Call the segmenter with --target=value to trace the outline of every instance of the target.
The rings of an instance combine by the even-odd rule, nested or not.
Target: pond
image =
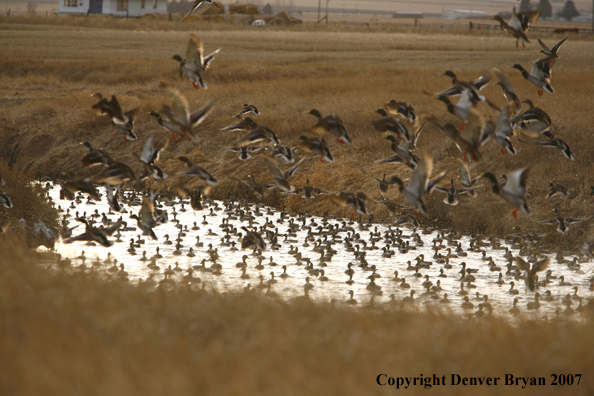
[[[71,227],[77,224],[76,215],[94,216],[99,225],[117,221],[121,217],[127,224],[109,239],[115,243],[109,248],[90,242],[77,241],[69,244],[59,241],[55,248],[58,253],[72,260],[72,266],[82,265],[136,281],[150,278],[157,282],[167,279],[182,282],[190,282],[223,292],[248,287],[275,293],[285,299],[307,294],[312,300],[357,304],[400,302],[413,295],[415,304],[444,307],[464,315],[508,314],[515,298],[521,313],[538,318],[575,314],[592,294],[589,280],[593,273],[594,263],[570,255],[560,257],[550,253],[535,256],[532,261],[549,257],[548,274],[544,270],[537,273],[537,290],[529,292],[513,257],[520,257],[527,261],[539,242],[524,235],[499,240],[456,235],[446,230],[424,230],[405,223],[398,226],[305,214],[294,216],[261,205],[206,200],[202,211],[194,211],[188,201],[177,199],[170,201],[157,199],[157,207],[168,212],[169,221],[154,228],[158,240],[153,240],[142,233],[130,215],[139,213],[142,195],[124,199],[121,213],[111,212],[104,193],[101,201],[90,201],[81,196],[74,201],[60,200],[59,187],[51,187],[49,193],[56,205],[60,206]],[[247,233],[240,227],[259,228],[267,224],[264,236],[268,248],[260,254],[251,249],[241,250],[241,236]],[[472,273],[466,272],[466,277],[474,277],[473,282],[461,281],[464,264]],[[540,307],[532,310],[536,293],[540,294]],[[77,235],[84,232],[84,223],[71,233]],[[352,280],[348,274],[349,264],[353,271]],[[510,291],[512,281],[517,292]],[[242,262],[246,263],[245,270],[239,267]],[[130,252],[131,240],[136,247]],[[118,267],[124,265],[125,274]],[[133,192],[125,192],[127,198]]]

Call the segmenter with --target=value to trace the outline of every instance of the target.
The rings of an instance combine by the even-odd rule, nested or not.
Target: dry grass
[[[286,303],[254,292],[210,293],[181,281],[176,284],[141,283],[135,286],[124,279],[104,277],[106,265],[92,270],[62,269],[54,264],[44,267],[34,258],[5,241],[0,243],[0,353],[3,363],[0,373],[0,389],[3,394],[36,395],[44,394],[127,395],[146,394],[279,395],[323,394],[328,395],[393,394],[394,388],[375,384],[377,374],[384,373],[393,376],[446,375],[449,383],[450,375],[501,377],[505,375],[546,377],[547,384],[527,391],[540,394],[588,394],[594,385],[590,373],[594,367],[591,313],[582,323],[554,321],[538,323],[521,320],[515,324],[493,317],[466,320],[444,312],[415,312],[404,307],[387,305],[350,308],[340,304],[314,304],[302,297]],[[432,389],[444,394],[499,394],[503,391],[516,391],[517,387],[455,387],[450,385]],[[550,386],[551,374],[583,374],[580,385],[571,387]],[[419,387],[412,387],[410,394],[427,393]]]
[[[5,163],[0,162],[0,174],[7,184],[0,187],[11,199],[12,208],[6,208],[0,204],[0,227],[4,228],[12,236],[18,237],[19,241],[30,247],[35,247],[42,245],[52,248],[55,240],[59,237],[58,224],[58,213],[51,205],[44,189],[39,184],[35,183],[32,177],[17,169],[9,169]]]
[[[165,86],[179,87],[188,97],[193,109],[213,98],[217,104],[213,113],[200,127],[204,141],[198,145],[185,142],[173,143],[161,158],[170,176],[185,166],[176,158],[184,153],[214,173],[222,181],[213,191],[213,197],[242,196],[260,199],[229,178],[256,174],[262,182],[269,180],[259,160],[242,163],[221,147],[240,136],[217,130],[235,121],[232,117],[244,103],[255,103],[263,113],[257,121],[275,130],[285,144],[295,144],[315,121],[306,111],[316,107],[323,113],[335,112],[345,121],[357,148],[330,143],[337,162],[323,165],[313,157],[305,161],[293,184],[301,186],[307,176],[314,185],[333,192],[363,190],[372,198],[380,197],[374,182],[359,173],[358,166],[377,176],[384,172],[408,177],[408,171],[393,165],[376,165],[373,161],[390,156],[388,141],[370,126],[376,110],[391,98],[412,103],[418,111],[426,111],[454,122],[441,103],[421,92],[444,89],[450,83],[443,70],[452,69],[463,79],[472,79],[496,66],[507,72],[521,98],[531,98],[551,115],[557,136],[568,142],[575,152],[576,162],[568,161],[559,152],[532,145],[524,138],[515,139],[519,156],[501,155],[494,142],[484,148],[484,162],[473,165],[473,173],[489,170],[499,175],[530,164],[529,203],[533,216],[512,220],[508,205],[483,188],[477,200],[464,200],[456,207],[445,206],[437,193],[428,198],[429,218],[455,230],[501,236],[511,232],[516,225],[525,231],[544,232],[551,230],[534,222],[552,217],[552,207],[558,207],[564,216],[589,217],[593,207],[589,187],[594,184],[590,114],[592,110],[590,92],[594,92],[594,58],[589,40],[572,36],[562,49],[562,58],[557,62],[552,83],[557,93],[538,98],[535,90],[511,65],[518,62],[528,67],[537,56],[537,45],[529,45],[526,50],[515,50],[513,39],[496,30],[471,36],[462,30],[430,34],[328,30],[309,26],[271,31],[198,25],[207,51],[223,47],[206,77],[210,89],[198,92],[178,76],[177,64],[169,57],[184,50],[189,34],[185,31],[154,31],[158,26],[144,28],[143,21],[113,22],[129,28],[124,34],[120,28],[80,27],[78,23],[49,25],[13,23],[2,25],[4,39],[0,45],[0,100],[4,108],[2,124],[6,132],[0,136],[1,155],[10,165],[38,176],[47,175],[58,178],[87,176],[89,171],[80,169],[81,143],[87,140],[140,170],[139,155],[147,135],[156,134],[163,141],[167,135],[151,116],[142,115],[137,124],[139,140],[125,145],[106,119],[97,117],[89,108],[96,100],[90,96],[94,91],[117,95],[124,110],[140,106],[143,112],[159,108],[165,97]],[[449,168],[451,177],[458,178],[454,159],[461,155],[442,133],[428,126],[420,138],[419,147],[430,152],[436,162],[436,172]],[[275,193],[261,199],[266,203],[301,211],[350,215],[348,208],[337,209],[329,198],[304,201]],[[591,224],[584,222],[565,235],[550,233],[548,243],[570,249],[592,236]],[[570,199],[545,199],[550,180],[564,184],[571,192]],[[501,106],[504,101],[499,88],[490,84],[483,92]],[[173,175],[164,182],[152,186],[166,188],[188,181]],[[369,204],[376,217],[388,218],[388,214],[380,205]],[[551,45],[559,37],[543,35],[542,39]],[[395,188],[387,195],[400,201]],[[484,107],[491,118],[496,115]]]

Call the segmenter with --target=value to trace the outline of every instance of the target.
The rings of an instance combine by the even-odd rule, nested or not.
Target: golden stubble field
[[[137,122],[138,141],[126,143],[105,119],[91,112],[92,93],[116,94],[125,110],[138,106],[145,112],[160,108],[168,86],[179,88],[189,99],[193,110],[213,98],[217,108],[200,127],[201,144],[182,141],[172,144],[161,158],[169,179],[152,187],[166,189],[187,181],[174,174],[186,166],[176,158],[183,154],[213,172],[220,181],[212,193],[217,199],[230,195],[256,199],[252,192],[230,179],[254,173],[262,181],[270,180],[260,159],[242,163],[221,147],[240,136],[217,129],[230,124],[244,103],[256,104],[263,114],[256,121],[275,130],[284,144],[294,144],[315,121],[306,112],[315,107],[325,114],[335,112],[346,122],[356,147],[330,143],[337,162],[323,165],[314,156],[307,159],[293,181],[299,187],[309,178],[312,184],[334,192],[363,190],[372,198],[380,197],[375,183],[358,172],[358,166],[377,176],[384,172],[408,178],[408,171],[399,166],[377,165],[373,161],[390,156],[388,141],[371,127],[375,111],[390,99],[410,101],[416,108],[454,122],[440,102],[423,94],[447,88],[451,81],[442,73],[450,68],[463,79],[472,79],[496,66],[507,72],[521,98],[531,98],[551,115],[557,135],[570,144],[577,158],[572,163],[556,151],[534,146],[525,138],[513,138],[520,153],[516,156],[503,155],[492,142],[484,148],[485,161],[473,165],[474,174],[488,169],[499,175],[527,165],[532,166],[528,187],[532,218],[522,215],[514,222],[508,205],[483,187],[477,198],[449,208],[435,192],[427,201],[428,218],[459,231],[504,235],[518,226],[525,231],[551,232],[544,239],[553,247],[574,247],[589,237],[591,226],[585,221],[563,236],[532,221],[551,218],[554,206],[565,216],[589,217],[592,211],[592,98],[594,70],[592,41],[573,36],[564,44],[551,81],[557,93],[538,98],[535,89],[510,67],[516,62],[527,66],[538,57],[536,44],[516,51],[513,39],[499,32],[477,32],[376,28],[371,31],[345,27],[250,30],[224,27],[152,24],[136,21],[90,21],[88,29],[79,22],[44,25],[37,18],[0,22],[0,159],[20,172],[57,178],[82,177],[91,174],[80,167],[81,143],[87,140],[140,171],[139,154],[150,133],[163,142],[168,135],[150,116],[143,114]],[[590,375],[594,367],[591,314],[585,313],[579,322],[559,320],[514,322],[494,317],[468,320],[444,313],[420,312],[399,305],[348,309],[336,304],[313,304],[304,298],[286,302],[249,292],[221,294],[182,284],[139,284],[55,265],[44,268],[12,238],[0,243],[0,359],[0,389],[2,394],[262,394],[392,394],[396,389],[376,385],[377,374],[400,377],[460,374],[469,377],[504,376],[545,377],[547,385],[523,390],[516,386],[436,387],[429,391],[416,386],[406,391],[410,394],[499,394],[505,391],[539,394],[588,394],[594,386]],[[207,51],[223,48],[205,77],[210,89],[197,91],[178,77],[177,63],[169,58],[184,51],[190,30],[202,37]],[[434,156],[436,172],[447,168],[458,182],[455,165],[459,153],[440,131],[427,127],[420,136],[419,147]],[[323,198],[310,203],[272,193],[263,201],[298,211],[308,210],[349,216],[351,211]],[[582,374],[580,386],[551,387],[552,374]],[[570,198],[545,199],[551,179],[564,184],[571,192]],[[499,87],[488,86],[483,92],[494,102],[504,104]],[[370,202],[370,210],[378,217],[390,217],[381,207]],[[548,45],[558,41],[558,36],[541,36]],[[389,197],[404,204],[393,186]]]

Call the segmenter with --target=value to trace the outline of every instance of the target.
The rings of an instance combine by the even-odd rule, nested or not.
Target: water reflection
[[[123,205],[127,213],[110,213],[105,199],[99,202],[83,200],[79,203],[59,199],[59,189],[53,188],[49,193],[55,202],[70,213],[70,226],[76,225],[75,213],[95,216],[96,221],[117,220],[121,215],[128,226],[110,249],[79,242],[71,244],[57,243],[56,250],[63,256],[73,258],[73,265],[94,265],[113,272],[122,271],[116,266],[121,263],[131,280],[151,277],[157,281],[169,277],[176,280],[190,279],[221,291],[249,287],[267,289],[287,298],[302,295],[306,287],[310,297],[315,300],[367,303],[372,299],[377,303],[409,299],[412,292],[415,303],[449,307],[456,312],[473,315],[478,311],[507,314],[517,297],[516,308],[524,314],[554,317],[555,311],[576,310],[582,298],[592,297],[589,280],[594,265],[591,261],[579,263],[576,256],[561,258],[550,255],[549,275],[539,271],[540,308],[529,310],[529,304],[534,305],[534,293],[526,291],[523,278],[516,276],[516,266],[509,264],[511,256],[526,256],[531,247],[530,241],[482,240],[440,232],[353,222],[347,220],[309,216],[291,217],[269,208],[211,201],[206,203],[203,211],[195,212],[185,201],[167,202],[161,206],[169,212],[169,222],[154,228],[158,240],[154,241],[143,235],[130,215],[139,212],[140,200]],[[242,225],[260,227],[268,223],[267,250],[260,256],[250,250],[242,251],[240,237]],[[85,230],[82,225],[73,231],[74,235]],[[276,236],[277,244],[273,247],[270,237]],[[463,275],[472,282],[460,282]],[[131,240],[136,247],[130,252]],[[516,284],[511,292],[511,281]]]

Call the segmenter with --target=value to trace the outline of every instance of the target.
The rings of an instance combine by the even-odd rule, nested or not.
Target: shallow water
[[[222,221],[231,214],[237,216],[239,204],[227,212],[223,202],[207,201],[203,211],[194,211],[186,200],[162,205],[169,213],[169,222],[153,228],[159,240],[153,241],[136,228],[136,221],[128,216],[139,213],[140,205],[130,206],[121,204],[129,213],[110,213],[105,216],[114,221],[121,216],[134,231],[122,230],[120,241],[108,248],[84,242],[65,244],[61,241],[56,244],[56,251],[73,260],[73,265],[80,265],[83,260],[77,258],[84,249],[87,266],[108,270],[111,264],[104,264],[109,254],[124,266],[130,280],[151,277],[158,281],[165,279],[164,269],[179,267],[170,278],[181,281],[189,268],[200,264],[204,259],[206,268],[211,268],[209,245],[217,251],[222,268],[219,276],[211,271],[194,270],[194,282],[223,291],[268,284],[274,272],[276,282],[270,287],[272,291],[285,298],[303,295],[307,275],[313,287],[308,294],[314,300],[347,301],[351,289],[359,304],[369,302],[374,295],[374,303],[389,302],[393,297],[397,302],[410,295],[410,290],[414,290],[416,303],[448,308],[463,314],[475,314],[479,309],[477,295],[488,295],[495,314],[508,314],[515,296],[519,299],[518,306],[522,313],[538,317],[553,317],[557,309],[564,311],[567,306],[560,301],[568,294],[574,295],[574,286],[578,287],[578,295],[586,299],[592,297],[588,280],[594,271],[594,263],[590,261],[580,263],[580,269],[572,269],[566,264],[558,263],[553,254],[549,266],[553,276],[564,276],[568,285],[560,285],[559,277],[538,289],[539,294],[551,291],[552,301],[541,300],[541,307],[537,310],[528,311],[527,303],[534,300],[534,293],[526,291],[523,278],[516,279],[506,273],[507,260],[504,256],[506,246],[517,257],[520,251],[510,242],[496,239],[501,248],[494,249],[487,239],[479,249],[470,252],[471,237],[466,236],[454,238],[454,243],[460,243],[467,256],[449,258],[452,269],[444,269],[445,277],[438,277],[443,264],[435,262],[433,245],[440,232],[425,232],[380,224],[362,224],[341,219],[324,219],[312,216],[305,218],[293,217],[297,231],[288,236],[290,216],[285,216],[282,223],[280,212],[264,207],[242,206],[240,210],[252,212],[254,226],[262,226],[268,220],[278,231],[279,249],[272,249],[269,239],[262,263],[264,269],[257,269],[258,257],[250,249],[242,251],[239,235],[231,235],[229,239],[238,250],[221,244],[226,232],[221,228]],[[109,212],[104,191],[102,201],[88,204],[85,196],[81,203],[59,200],[59,188],[52,188],[49,193],[55,203],[70,212],[70,227],[76,225],[75,212],[89,216],[96,210],[100,214]],[[357,232],[367,245],[359,241],[360,251],[364,252],[368,267],[375,265],[380,276],[374,281],[382,289],[371,293],[367,288],[371,271],[360,267],[361,261],[352,250],[348,252],[343,239]],[[465,288],[474,308],[462,309],[463,296],[459,295],[461,262],[466,262],[468,268],[478,269],[473,284],[477,288]],[[388,231],[400,233],[399,238],[410,245],[407,253],[399,252],[398,246],[390,245],[395,254],[389,258],[382,256],[382,248],[386,245],[385,236]],[[417,277],[414,270],[407,270],[407,263],[422,254],[433,264],[418,271],[423,277]],[[336,251],[330,262],[321,263],[321,254],[313,250],[319,239]],[[163,257],[156,260],[159,270],[152,270],[147,267],[150,261],[141,261],[144,250],[149,259],[156,254],[158,246]],[[315,269],[323,269],[328,280],[324,281],[308,272],[305,265],[308,257]],[[422,284],[427,274],[434,286],[440,279],[442,291],[427,293]],[[487,257],[491,257],[503,274],[504,285],[496,284],[500,271],[490,271],[482,252]],[[248,256],[246,273],[250,279],[241,279],[242,271],[236,266],[244,254]],[[137,240],[139,236],[144,241],[133,256],[127,251],[131,239]],[[174,254],[180,224],[185,229],[179,256]],[[248,220],[230,219],[228,223],[243,233],[240,226],[249,226]],[[400,287],[401,282],[394,282],[394,270],[410,284],[410,289]],[[439,254],[447,255],[445,248],[451,248],[454,255],[457,248],[444,239]],[[344,273],[348,263],[353,263],[352,284],[344,283],[350,278]],[[337,231],[333,234],[320,234],[321,227],[327,230],[331,224]],[[289,251],[296,247],[302,255],[300,263]],[[514,280],[518,295],[509,294],[510,282]],[[309,233],[303,224],[310,228],[313,235],[308,242],[309,246],[303,246]],[[72,231],[74,236],[84,232],[84,224]],[[282,265],[286,265],[288,277],[281,279]],[[372,232],[379,236],[374,246],[370,239]],[[170,236],[171,245],[164,244],[166,233]],[[444,293],[448,294],[449,303],[442,303]],[[203,244],[202,248],[196,246],[196,236]],[[579,300],[573,299],[571,306],[577,308]],[[191,247],[196,257],[187,257]]]

